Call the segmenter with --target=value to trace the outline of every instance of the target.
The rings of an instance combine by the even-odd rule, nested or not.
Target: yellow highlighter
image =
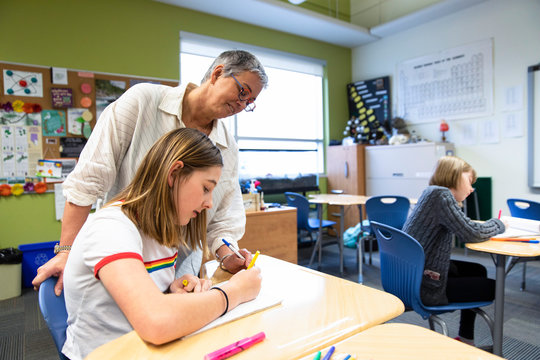
[[[252,268],[254,265],[258,256],[259,256],[260,252],[257,250],[250,263],[248,267],[246,268],[248,269]]]

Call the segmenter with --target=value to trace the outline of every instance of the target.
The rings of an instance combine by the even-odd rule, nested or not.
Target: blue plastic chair
[[[58,278],[52,277],[46,280],[40,285],[38,297],[39,306],[46,323],[52,336],[61,360],[68,360],[67,358],[61,351],[66,339],[67,320],[68,316],[65,304],[64,295],[63,291],[60,296],[56,296],[54,292],[54,286],[56,285]]]
[[[289,206],[297,208],[297,228],[299,239],[301,238],[302,231],[306,231],[309,235],[312,242],[314,241],[313,234],[319,231],[319,219],[309,217],[310,208],[310,204],[307,198],[300,194],[292,192],[285,192],[284,194],[286,198],[287,204]],[[335,230],[334,226],[336,222],[328,220],[322,220],[322,228],[325,229],[331,228]],[[316,242],[308,265],[311,266],[316,252],[323,245]],[[337,242],[326,243],[324,246],[336,243]],[[320,255],[319,257],[319,268],[320,266]],[[321,204],[317,205],[321,207]]]
[[[372,242],[374,239],[374,233],[369,225],[370,221],[374,221],[388,225],[401,230],[407,218],[410,207],[410,202],[407,197],[390,195],[384,195],[382,196],[375,196],[371,197],[367,200],[365,205],[368,221],[363,223],[362,226],[363,230],[368,232],[370,234],[362,237],[361,250],[365,250],[364,245],[367,239],[369,242],[369,263],[372,264],[372,253],[373,249]],[[357,255],[357,263],[358,261],[359,252]]]
[[[515,198],[507,199],[507,204],[509,208],[511,216],[521,218],[533,220],[540,220],[540,203],[528,200]],[[523,262],[522,281],[520,290],[524,291],[526,287],[526,266],[528,261],[540,260],[540,257],[527,258],[523,258],[513,257],[510,261],[508,269],[511,269],[515,264],[519,262]]]
[[[493,301],[465,302],[458,302],[437,306],[428,306],[423,304],[420,295],[420,290],[424,267],[425,256],[423,248],[418,241],[402,231],[387,225],[372,221],[371,224],[379,245],[382,284],[384,290],[398,297],[404,304],[407,310],[412,310],[421,315],[423,319],[428,319],[431,330],[435,330],[435,323],[439,324],[444,335],[448,336],[448,330],[445,322],[437,315],[458,310],[471,309],[481,316],[488,323],[493,339],[493,321],[480,307],[489,306]]]

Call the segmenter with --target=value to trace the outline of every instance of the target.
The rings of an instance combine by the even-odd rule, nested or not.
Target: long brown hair
[[[174,186],[170,187],[167,181],[170,169],[179,160],[185,165],[172,173],[175,178],[174,183],[180,186],[195,171],[214,166],[223,166],[221,154],[219,150],[206,135],[197,130],[189,128],[180,128],[172,131],[162,136],[151,148],[142,161],[131,183],[112,199],[109,203],[122,201],[122,210],[137,226],[143,233],[155,239],[158,243],[170,247],[186,247],[192,249],[200,248],[207,254],[206,235],[206,210],[202,211],[199,215],[184,226],[179,225],[177,211],[173,193]]]

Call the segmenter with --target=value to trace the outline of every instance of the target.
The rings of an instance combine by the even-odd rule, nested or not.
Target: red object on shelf
[[[447,132],[449,130],[449,126],[447,122],[445,120],[441,120],[440,126],[440,130],[442,133],[442,142],[444,142],[446,141],[445,132]]]

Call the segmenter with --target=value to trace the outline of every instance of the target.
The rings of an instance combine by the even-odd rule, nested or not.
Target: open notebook
[[[257,264],[261,267],[263,278],[260,293],[255,299],[245,303],[243,303],[231,310],[223,316],[218,318],[197,331],[183,338],[186,338],[218,326],[263,310],[279,304],[283,301],[283,295],[275,291],[276,287],[272,285],[272,281],[265,281],[264,272],[264,265],[260,258]],[[226,282],[222,282],[220,283],[213,286],[220,286]]]
[[[501,220],[505,222],[509,225],[504,233],[494,236],[494,238],[502,238],[521,237],[526,236],[531,237],[535,237],[540,236],[540,221],[506,216],[502,216]]]

